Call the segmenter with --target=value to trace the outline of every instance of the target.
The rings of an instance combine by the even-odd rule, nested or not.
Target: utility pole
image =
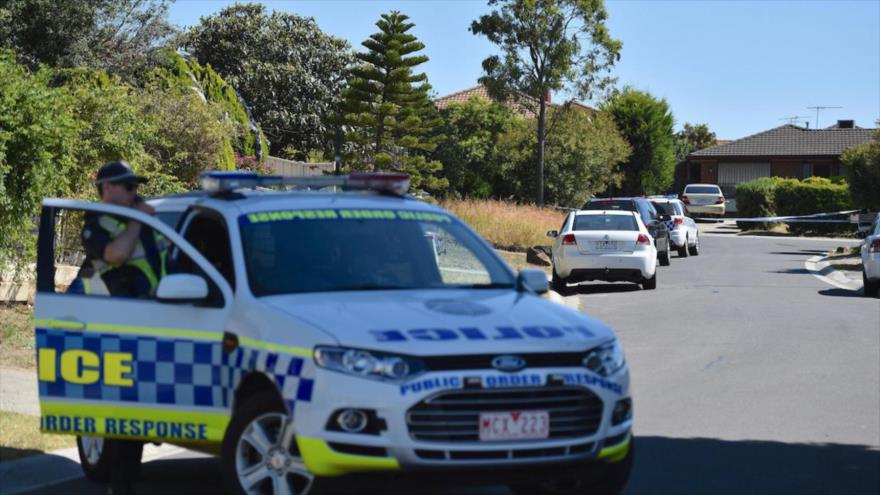
[[[816,117],[815,128],[819,130],[819,114],[820,110],[829,109],[840,109],[844,107],[838,106],[812,106],[810,107],[805,107],[808,109],[815,109],[816,111]]]

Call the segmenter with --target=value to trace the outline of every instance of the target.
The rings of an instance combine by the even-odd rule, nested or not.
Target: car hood
[[[507,290],[410,290],[320,293],[270,296],[262,298],[265,303],[334,336],[341,346],[380,350],[419,355],[468,354],[503,352],[572,352],[586,350],[611,338],[614,334],[605,324],[571,309],[531,294]]]

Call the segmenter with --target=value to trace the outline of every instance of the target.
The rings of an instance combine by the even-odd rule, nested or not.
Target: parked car
[[[612,211],[616,210],[636,212],[640,217],[654,241],[660,265],[667,267],[670,263],[670,244],[669,233],[665,222],[672,218],[667,215],[659,213],[652,203],[644,198],[637,197],[635,198],[593,198],[583,205],[582,210],[593,210]]]
[[[689,255],[699,255],[700,249],[699,231],[695,222],[692,218],[687,215],[684,205],[680,200],[666,197],[652,197],[651,200],[656,209],[662,214],[668,215],[672,218],[666,222],[672,247],[678,250],[678,257],[686,257]]]
[[[552,250],[552,288],[557,291],[565,290],[568,283],[597,280],[616,282],[625,281],[641,284],[644,289],[656,289],[657,252],[647,228],[639,215],[634,212],[617,210],[597,211],[599,210],[570,212],[565,221],[561,231],[549,231],[547,235],[555,239]]]
[[[718,185],[710,184],[689,184],[685,188],[681,198],[689,213],[721,217],[725,216],[726,208],[726,200],[721,189]]]
[[[861,247],[861,255],[863,267],[863,281],[864,285],[863,292],[865,297],[880,297],[880,215],[878,215],[873,224]]]

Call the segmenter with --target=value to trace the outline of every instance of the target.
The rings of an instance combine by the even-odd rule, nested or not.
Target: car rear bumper
[[[683,229],[677,229],[669,232],[670,244],[677,248],[684,247],[687,237],[687,232]]]
[[[687,208],[688,212],[692,213],[705,214],[718,215],[723,216],[726,211],[726,204],[711,204],[709,205],[688,205]]]
[[[629,281],[636,282],[653,277],[656,269],[656,251],[652,247],[650,250],[638,251],[631,253],[599,254],[567,254],[557,259],[556,274],[572,282],[592,280],[617,281]]]
[[[875,254],[870,254],[863,256],[863,265],[866,277],[870,280],[875,281],[880,280],[880,253]]]

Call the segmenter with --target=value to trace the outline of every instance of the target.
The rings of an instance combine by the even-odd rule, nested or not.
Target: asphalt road
[[[637,455],[628,493],[880,493],[880,302],[825,284],[805,270],[804,260],[839,245],[833,242],[778,238],[744,238],[729,236],[705,236],[701,256],[672,260],[672,266],[660,268],[657,291],[644,291],[626,284],[585,284],[569,292],[580,299],[583,310],[613,326],[623,341],[631,368],[636,419]],[[218,490],[218,461],[188,453],[145,463],[138,493],[202,493]],[[103,494],[105,488],[78,479],[32,493]],[[434,493],[498,495],[509,493],[503,488],[440,490],[424,484],[407,490],[411,493]]]

